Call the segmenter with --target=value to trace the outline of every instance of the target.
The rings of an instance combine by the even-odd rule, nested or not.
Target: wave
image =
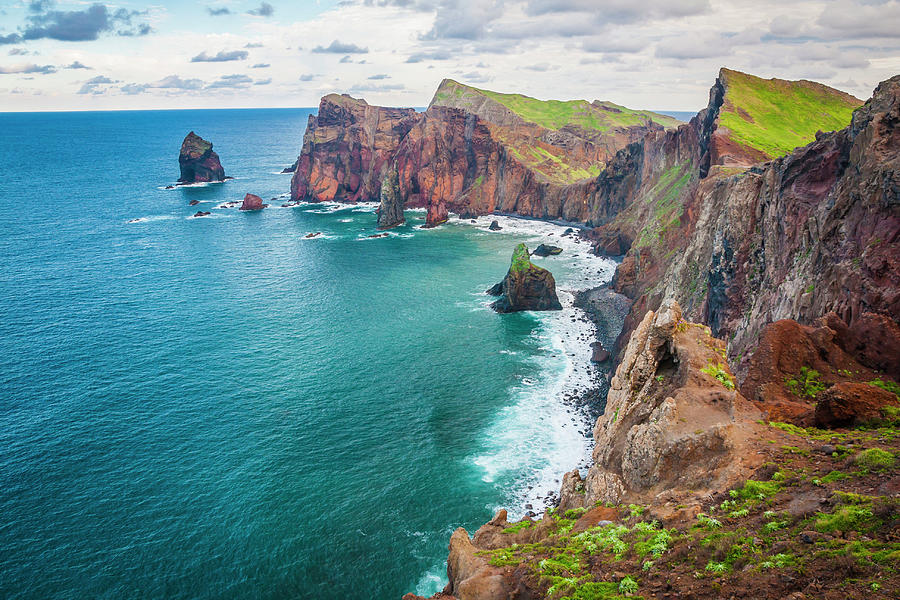
[[[151,222],[158,221],[175,219],[174,215],[155,215],[153,216],[141,217],[128,220],[125,224],[133,224]]]

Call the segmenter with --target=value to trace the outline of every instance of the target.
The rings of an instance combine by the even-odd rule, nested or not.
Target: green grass
[[[722,384],[727,390],[734,390],[735,386],[734,379],[728,372],[722,364],[710,362],[700,371],[711,376]]]
[[[841,129],[849,125],[852,113],[862,102],[832,88],[807,82],[764,79],[735,71],[723,69],[727,84],[726,101],[719,114],[719,124],[729,129],[732,139],[761,152],[771,159],[790,153],[794,148],[813,142],[817,131],[831,131]]]
[[[517,533],[525,529],[533,528],[534,522],[527,520],[523,520],[504,529],[503,528],[503,533],[508,534],[512,534]]]
[[[885,381],[881,379],[876,379],[869,382],[868,383],[873,386],[878,387],[894,394],[900,397],[900,385],[892,381]]]
[[[890,452],[876,448],[872,448],[860,452],[855,458],[856,464],[862,468],[868,470],[882,470],[891,468],[895,463],[895,456]]]
[[[530,260],[529,253],[527,247],[524,243],[520,243],[515,247],[511,261],[510,272],[515,274],[523,272],[533,266]]]
[[[815,398],[817,394],[826,389],[826,384],[820,381],[820,373],[814,369],[803,366],[797,376],[793,378],[787,378],[785,381],[785,387],[793,394],[802,397],[811,398]]]
[[[681,122],[671,117],[645,110],[634,110],[607,101],[590,103],[585,100],[542,100],[519,94],[507,94],[471,87],[452,80],[445,80],[436,94],[433,103],[461,107],[474,102],[476,96],[485,96],[499,103],[523,119],[549,129],[557,130],[567,126],[573,126],[581,129],[605,132],[617,127],[627,127],[641,125],[651,121],[668,128],[677,127]]]

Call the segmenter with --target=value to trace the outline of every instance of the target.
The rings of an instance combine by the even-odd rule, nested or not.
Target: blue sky
[[[641,0],[310,0],[301,2],[222,0],[187,2],[22,0],[0,4],[0,110],[66,110],[315,106],[322,95],[332,92],[349,93],[381,105],[426,106],[440,80],[447,76],[478,87],[523,93],[542,98],[578,98],[610,100],[636,108],[696,110],[706,105],[708,89],[721,65],[763,76],[817,80],[867,99],[876,83],[900,71],[900,0],[797,0],[793,1]]]

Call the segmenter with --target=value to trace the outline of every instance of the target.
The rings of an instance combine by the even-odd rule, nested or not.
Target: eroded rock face
[[[291,200],[312,202],[331,201],[346,202],[373,201],[379,199],[386,166],[394,154],[400,142],[418,118],[415,109],[391,108],[371,106],[363,100],[344,95],[331,94],[322,98],[317,116],[310,115],[301,150],[291,182]]]
[[[882,421],[885,417],[884,408],[889,407],[900,408],[900,402],[895,394],[866,383],[853,383],[843,382],[834,385],[819,396],[815,409],[814,422],[817,427],[826,428],[848,427],[876,423]]]
[[[403,201],[400,194],[398,174],[395,168],[389,170],[382,183],[380,194],[380,205],[378,210],[377,225],[379,230],[388,229],[403,224],[405,220],[403,209]]]
[[[494,310],[502,313],[529,310],[561,310],[562,308],[556,293],[555,280],[550,272],[531,263],[527,247],[523,244],[519,244],[514,250],[509,270],[502,282],[492,287],[487,293],[501,297],[491,305]]]
[[[595,463],[587,474],[585,507],[598,502],[651,501],[662,492],[696,497],[703,490],[721,490],[745,477],[758,462],[750,450],[750,439],[757,433],[759,411],[733,388],[733,378],[721,354],[725,345],[709,335],[708,328],[684,321],[677,303],[668,303],[657,312],[649,311],[633,334],[611,384],[605,411],[594,427],[595,450],[593,456]],[[720,380],[702,371],[711,367],[720,374]]]
[[[182,183],[193,183],[223,181],[226,177],[218,156],[213,150],[213,144],[205,140],[191,131],[185,138],[181,147],[179,155],[180,177],[178,181]]]

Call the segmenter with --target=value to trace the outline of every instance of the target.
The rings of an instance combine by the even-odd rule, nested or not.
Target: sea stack
[[[403,201],[399,187],[399,177],[395,166],[389,170],[382,183],[380,194],[380,206],[378,210],[378,215],[377,226],[379,230],[388,229],[403,224],[405,220],[403,209]]]
[[[490,306],[497,312],[504,313],[531,310],[562,310],[555,288],[555,280],[549,271],[531,263],[528,249],[525,244],[519,243],[513,253],[510,268],[505,278],[486,292],[492,295],[501,297]]]
[[[268,204],[264,204],[261,198],[253,194],[247,193],[244,198],[239,210],[244,211],[251,211],[260,210],[268,207]]]
[[[212,149],[214,144],[205,140],[191,131],[184,139],[179,155],[180,177],[177,181],[182,184],[223,181],[226,177],[218,156]]]

